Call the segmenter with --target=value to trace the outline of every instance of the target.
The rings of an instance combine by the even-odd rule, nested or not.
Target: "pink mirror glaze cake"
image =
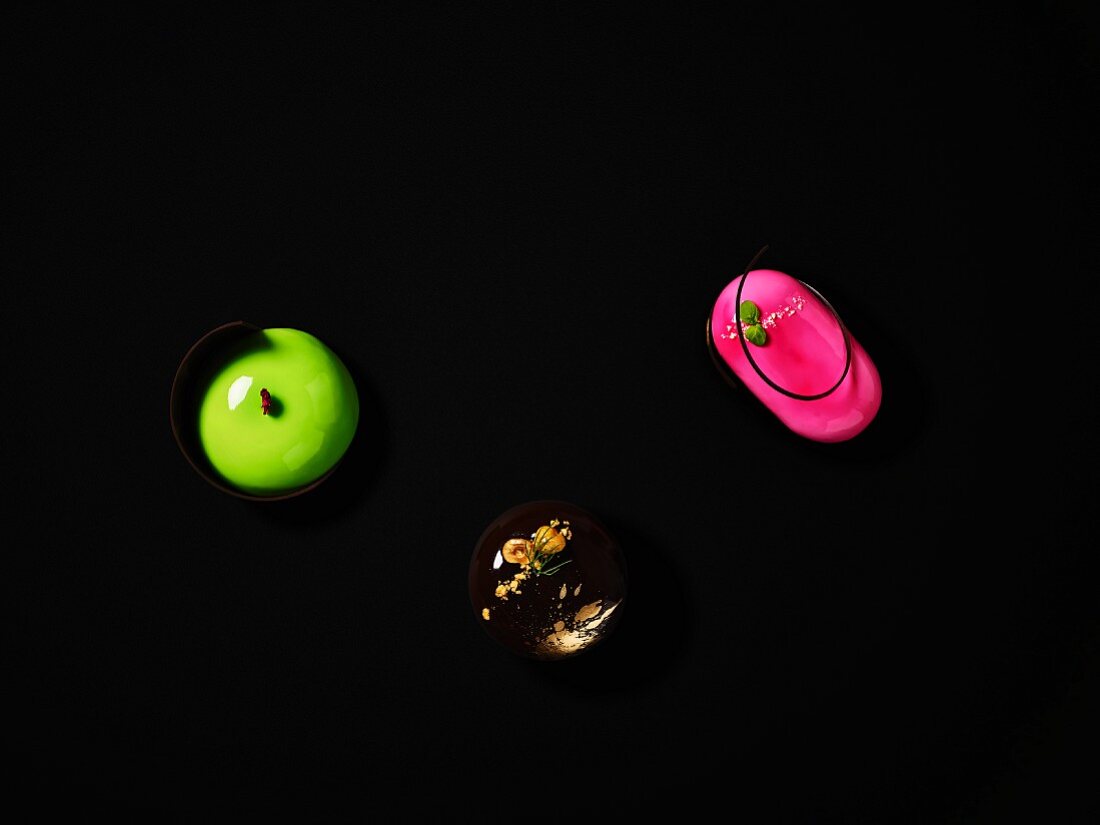
[[[724,366],[792,431],[819,442],[838,442],[853,438],[867,427],[878,411],[881,400],[881,382],[874,362],[845,326],[832,306],[817,291],[797,279],[777,270],[757,269],[735,278],[720,294],[708,322],[708,339],[719,366]]]

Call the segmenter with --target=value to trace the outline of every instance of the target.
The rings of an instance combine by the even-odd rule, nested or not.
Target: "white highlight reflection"
[[[253,382],[253,376],[242,375],[233,382],[228,391],[228,405],[230,410],[235,410],[238,405],[246,398],[249,390]]]

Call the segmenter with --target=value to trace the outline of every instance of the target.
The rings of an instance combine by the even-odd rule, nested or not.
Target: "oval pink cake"
[[[763,402],[788,428],[804,437],[823,442],[846,441],[863,431],[874,418],[881,403],[881,382],[874,362],[819,293],[797,279],[776,270],[758,269],[737,277],[721,292],[710,317],[710,342],[719,358],[747,388]]]

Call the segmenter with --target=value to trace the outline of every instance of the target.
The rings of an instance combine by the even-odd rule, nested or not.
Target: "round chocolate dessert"
[[[490,524],[476,544],[469,570],[470,597],[478,621],[490,635],[515,653],[539,659],[561,659],[578,653],[605,639],[621,617],[626,591],[626,565],[618,543],[598,520],[580,508],[567,502],[550,500],[525,503],[509,509]]]

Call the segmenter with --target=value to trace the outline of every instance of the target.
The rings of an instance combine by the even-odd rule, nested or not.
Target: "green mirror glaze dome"
[[[232,486],[254,495],[277,495],[310,484],[328,472],[341,459],[355,435],[359,413],[358,397],[352,378],[342,361],[316,337],[296,329],[274,328],[256,332],[234,347],[207,387],[199,411],[199,435],[204,452],[215,470]]]

